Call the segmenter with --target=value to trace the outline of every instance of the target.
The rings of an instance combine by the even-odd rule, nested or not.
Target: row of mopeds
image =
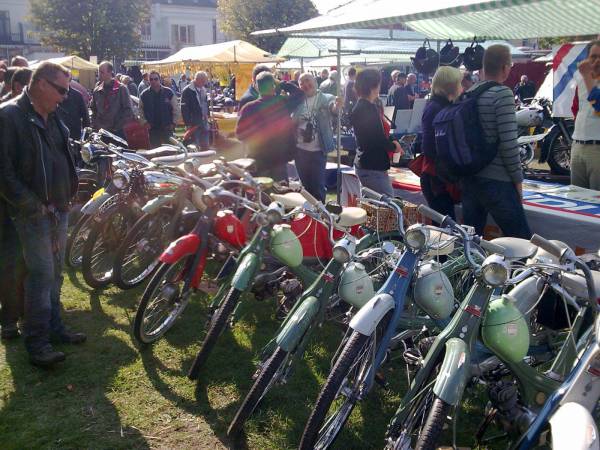
[[[230,424],[228,434],[235,440],[272,387],[285,385],[324,321],[335,321],[344,330],[328,376],[316,400],[299,441],[299,449],[328,448],[334,444],[356,406],[382,383],[381,370],[398,355],[405,364],[410,383],[381,443],[387,449],[436,449],[440,444],[456,443],[456,423],[467,391],[484,385],[487,398],[486,414],[475,436],[476,445],[487,445],[486,433],[492,424],[503,429],[502,441],[512,448],[533,448],[543,444],[559,449],[598,448],[594,413],[599,394],[597,293],[600,288],[600,274],[589,269],[565,244],[535,236],[530,241],[504,237],[490,242],[475,235],[472,230],[424,206],[417,208],[423,220],[437,225],[415,224],[405,228],[401,201],[363,189],[363,201],[396,212],[398,227],[389,233],[368,227],[365,209],[320,203],[303,189],[289,190],[251,174],[252,160],[226,162],[212,154],[183,148],[179,143],[149,153],[125,151],[126,142],[106,143],[104,131],[82,144],[82,155],[90,167],[107,158],[112,166],[110,181],[88,201],[71,233],[67,261],[81,266],[86,282],[96,289],[112,283],[126,289],[147,282],[134,321],[134,336],[141,345],[153,344],[175,325],[192,297],[211,283],[219,288],[207,300],[208,316],[202,331],[200,348],[187,375],[196,380],[223,333],[240,319],[243,303],[255,298],[276,297],[275,318],[281,322],[274,336],[257,354],[259,360],[251,387]]]

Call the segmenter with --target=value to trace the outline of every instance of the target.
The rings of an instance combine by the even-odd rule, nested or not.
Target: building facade
[[[132,57],[141,60],[153,60],[165,58],[185,46],[212,44],[226,40],[223,34],[218,31],[216,0],[152,0],[151,9],[151,19],[146,23],[140,24],[142,37],[141,46]],[[43,47],[40,42],[40,33],[29,20],[29,0],[0,0],[0,58],[9,58],[20,53],[31,60],[45,59],[64,55],[50,48]]]

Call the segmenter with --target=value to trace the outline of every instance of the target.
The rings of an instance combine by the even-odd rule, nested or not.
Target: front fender
[[[593,449],[597,450],[600,449],[598,431],[593,418],[587,409],[578,403],[570,402],[560,407],[550,420],[552,440],[552,448],[555,450],[584,450]]]
[[[91,215],[98,211],[101,206],[113,195],[106,192],[104,192],[99,195],[95,195],[89,200],[85,204],[81,209],[81,213],[87,215]]]
[[[314,296],[310,296],[302,300],[301,304],[297,307],[290,317],[286,319],[284,327],[278,334],[275,340],[278,346],[287,352],[291,352],[295,349],[305,333],[313,319],[319,311],[319,300]]]
[[[167,247],[160,256],[159,260],[164,263],[173,264],[184,256],[194,254],[197,250],[200,244],[200,237],[195,234],[188,234],[178,238]]]
[[[389,294],[384,293],[376,295],[367,302],[353,317],[349,325],[352,329],[366,336],[370,336],[374,332],[377,325],[389,310],[393,309],[395,306],[394,298]]]
[[[435,395],[448,404],[455,406],[460,402],[466,383],[470,373],[470,354],[467,345],[462,339],[456,338],[451,338],[446,343],[446,351],[442,365],[433,389]]]
[[[143,206],[142,211],[147,214],[153,214],[158,211],[158,209],[165,205],[169,203],[174,199],[174,195],[160,195],[150,200]]]
[[[254,277],[257,271],[259,263],[260,262],[258,256],[254,253],[248,253],[243,257],[238,266],[232,279],[232,286],[241,291],[245,291],[250,284],[250,282]]]

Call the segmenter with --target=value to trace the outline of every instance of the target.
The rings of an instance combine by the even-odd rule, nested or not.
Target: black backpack
[[[487,143],[480,123],[477,104],[478,97],[492,87],[500,85],[496,82],[490,81],[482,84],[477,88],[462,95],[458,101],[444,108],[435,116],[433,124],[435,129],[436,151],[436,172],[439,177],[449,182],[455,182],[463,177],[473,175],[477,173],[492,162],[497,153],[497,143]]]

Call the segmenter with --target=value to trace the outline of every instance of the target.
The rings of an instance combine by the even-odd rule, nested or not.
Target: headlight
[[[93,151],[91,146],[89,143],[85,143],[82,147],[80,151],[81,156],[83,161],[87,164],[91,162],[93,155]]]
[[[113,185],[118,189],[121,190],[125,189],[129,184],[130,178],[129,173],[123,170],[117,170],[114,174],[112,180]]]
[[[333,257],[336,261],[340,263],[344,263],[348,262],[355,253],[355,242],[346,238],[336,243],[333,249]]]
[[[507,263],[501,255],[494,254],[487,257],[483,262],[481,271],[483,279],[489,286],[496,287],[503,286],[508,279],[509,271]]]
[[[276,224],[281,222],[285,213],[284,206],[279,202],[271,202],[266,211],[266,215],[268,220],[270,224]]]
[[[411,226],[406,230],[404,238],[405,244],[415,251],[418,251],[424,248],[427,244],[429,237],[429,230],[421,225],[416,224]]]

